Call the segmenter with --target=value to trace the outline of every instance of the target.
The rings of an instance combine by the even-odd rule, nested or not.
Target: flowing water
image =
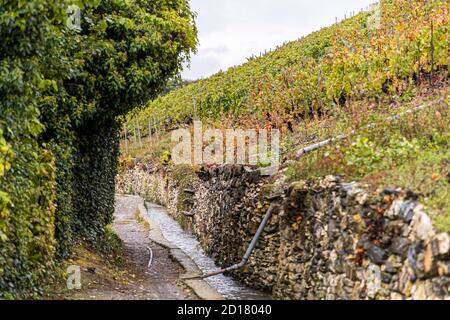
[[[213,260],[206,255],[197,240],[194,236],[184,231],[178,223],[171,217],[167,214],[165,208],[152,203],[146,203],[147,211],[150,218],[159,224],[164,237],[174,245],[178,247],[186,253],[197,265],[204,273],[215,271],[219,269],[215,264]],[[246,287],[230,277],[223,275],[219,275],[205,279],[208,283],[227,299],[236,300],[263,300],[270,299],[270,295]]]

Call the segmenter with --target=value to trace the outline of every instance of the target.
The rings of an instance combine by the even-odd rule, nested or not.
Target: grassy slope
[[[428,109],[404,117],[394,122],[380,121],[377,126],[369,130],[362,129],[357,135],[314,152],[289,165],[286,174],[289,180],[305,179],[330,175],[341,175],[347,180],[356,180],[368,185],[372,190],[387,187],[410,190],[417,194],[428,208],[438,228],[444,231],[450,231],[450,111],[448,98],[443,101],[439,99],[444,93],[448,94],[448,86],[434,96],[427,97],[428,103],[440,101]],[[418,105],[422,100],[418,99],[413,102]]]

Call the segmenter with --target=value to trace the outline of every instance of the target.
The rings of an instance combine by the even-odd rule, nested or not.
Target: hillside
[[[185,86],[151,102],[143,108],[130,114],[127,119],[128,135],[138,128],[144,142],[132,137],[126,147],[122,140],[122,151],[141,159],[161,158],[164,163],[170,156],[170,130],[180,127],[190,127],[194,118],[222,130],[229,128],[278,128],[282,134],[281,150],[287,178],[291,180],[325,176],[329,173],[367,182],[373,188],[389,186],[410,189],[436,212],[433,216],[438,227],[450,231],[449,175],[450,167],[448,150],[450,145],[448,85],[449,12],[447,1],[381,1],[379,22],[376,10],[362,13],[285,45],[260,57],[249,59],[247,63]],[[317,151],[299,160],[295,159],[296,150],[316,142],[361,128],[359,134]],[[432,107],[393,121],[385,121],[388,117],[415,107],[422,103]],[[149,119],[153,137],[156,132],[153,123],[157,123],[159,142],[148,147]],[[363,129],[367,124],[376,124],[369,130]]]
[[[342,106],[349,106],[355,101],[372,99],[377,100],[387,97],[400,101],[410,100],[417,92],[416,86],[443,72],[447,71],[449,42],[448,37],[449,15],[447,1],[413,1],[398,0],[381,2],[381,21],[377,24],[376,11],[366,12],[287,44],[259,58],[250,58],[247,63],[191,84],[149,103],[147,107],[129,117],[146,128],[149,115],[155,116],[161,125],[169,128],[192,119],[195,113],[200,118],[218,121],[224,118],[243,123],[247,121],[262,123],[269,121],[277,126],[288,120],[298,122],[309,119],[312,114],[332,114]]]

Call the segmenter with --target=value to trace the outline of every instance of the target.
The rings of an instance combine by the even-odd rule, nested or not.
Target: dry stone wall
[[[195,172],[189,168],[152,168],[140,163],[120,174],[118,178],[118,192],[139,194],[149,200],[165,205],[169,213],[187,230],[196,235],[205,251],[214,258],[218,266],[225,267],[239,262],[270,204],[265,196],[277,194],[283,195],[250,260],[244,268],[234,272],[233,276],[249,286],[271,292],[274,298],[287,299],[448,299],[450,282],[450,235],[446,233],[437,233],[423,207],[412,193],[388,189],[371,194],[356,183],[345,183],[338,178],[330,176],[318,181],[302,181],[286,184],[283,177],[267,179],[260,176],[257,170],[241,166],[226,166],[200,169]]]

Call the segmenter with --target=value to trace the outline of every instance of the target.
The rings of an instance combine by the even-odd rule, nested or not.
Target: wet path
[[[141,199],[137,197],[117,196],[116,201],[116,207],[113,228],[116,234],[122,239],[124,250],[125,265],[116,269],[100,257],[89,251],[83,250],[79,252],[75,264],[81,267],[81,276],[82,286],[81,290],[70,291],[55,299],[95,300],[192,300],[198,298],[179,279],[180,275],[184,273],[184,269],[175,261],[171,257],[168,250],[150,241],[148,228],[138,219],[137,211],[138,205],[142,203]],[[150,269],[148,267],[150,256],[147,246],[151,248],[153,253],[153,262]]]
[[[116,200],[116,208],[114,224],[114,229],[123,242],[127,270],[136,275],[136,279],[135,288],[132,287],[134,299],[163,299],[167,300],[190,299],[195,298],[184,289],[179,277],[183,272],[181,266],[176,262],[171,259],[167,249],[154,244],[148,239],[148,229],[137,220],[136,212],[139,201],[134,197],[119,196]],[[148,269],[148,264],[150,256],[147,247],[151,247],[153,252],[153,261],[150,269]]]
[[[151,219],[158,223],[164,237],[171,243],[185,252],[197,265],[204,273],[219,270],[213,260],[204,253],[199,243],[194,236],[185,232],[176,221],[167,214],[165,208],[155,204],[150,203],[146,203],[147,213]],[[215,289],[227,299],[236,300],[253,300],[270,299],[269,295],[248,288],[242,285],[230,277],[222,275],[217,276],[205,279],[211,287]]]
[[[186,274],[186,270],[182,267],[179,255],[174,256],[174,248],[185,255],[192,265],[198,266],[196,274],[200,271],[204,273],[217,270],[213,260],[206,256],[195,237],[185,232],[166,212],[165,208],[154,204],[146,203],[147,213],[142,205],[142,198],[135,196],[117,196],[113,229],[123,242],[125,265],[116,270],[100,257],[87,251],[80,252],[78,261],[73,262],[81,267],[82,275],[82,290],[73,291],[62,295],[57,299],[94,300],[194,300],[199,298],[193,291],[205,298],[210,299],[223,298],[233,300],[253,300],[270,299],[269,295],[247,288],[228,276],[220,275],[206,279],[204,285],[215,292],[217,296],[205,294],[204,287],[202,295],[190,283],[189,287],[179,278]],[[156,224],[161,236],[165,238],[163,244],[151,237],[153,228],[142,219],[145,214]],[[150,253],[148,247],[153,253],[151,267],[148,268]]]

